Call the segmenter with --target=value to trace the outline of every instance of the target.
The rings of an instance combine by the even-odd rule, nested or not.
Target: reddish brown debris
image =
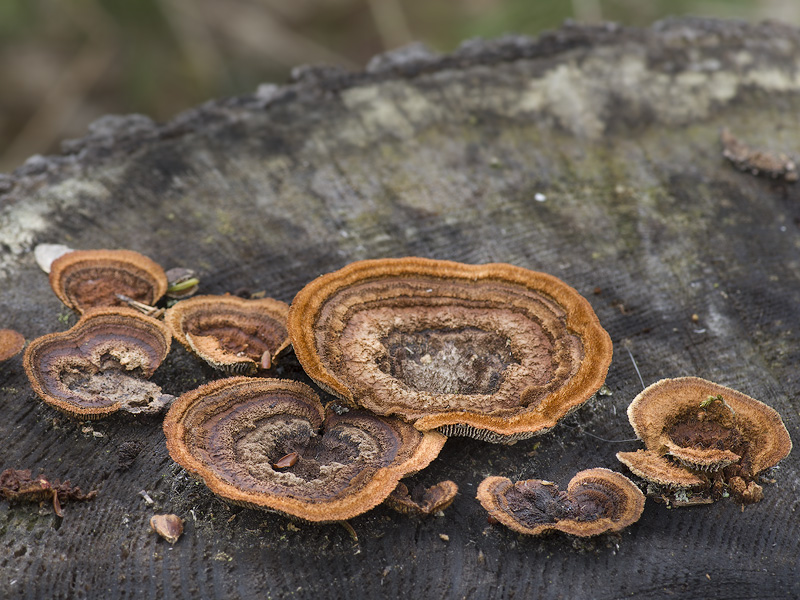
[[[414,423],[420,430],[437,430],[447,435],[465,435],[493,442],[511,443],[554,428],[559,419],[588,400],[603,385],[612,356],[612,343],[588,302],[577,291],[555,277],[507,264],[466,265],[457,262],[412,258],[359,261],[312,281],[297,294],[290,309],[288,328],[295,353],[307,373],[323,388],[348,402],[381,415],[396,415]]]
[[[7,329],[0,329],[0,362],[7,360],[19,353],[23,349],[25,342],[24,336],[15,330]]]
[[[97,494],[96,489],[84,494],[79,487],[72,487],[69,480],[62,482],[56,479],[51,481],[42,476],[32,478],[30,470],[7,469],[0,474],[0,495],[12,502],[40,502],[48,499],[52,501],[55,514],[63,518],[61,504],[73,500],[81,501],[93,499]]]
[[[168,286],[166,275],[160,265],[145,256],[131,250],[77,250],[65,254],[53,261],[49,275],[51,287],[64,304],[81,313],[93,307],[110,306],[122,306],[127,303],[119,298],[124,296],[132,301],[152,306],[164,295]]]
[[[736,137],[726,128],[721,131],[720,137],[723,148],[723,156],[731,162],[737,169],[757,176],[762,175],[775,179],[782,179],[788,182],[794,182],[798,180],[798,172],[796,162],[785,154],[762,150],[755,150]]]
[[[410,491],[404,483],[400,482],[384,503],[391,508],[404,514],[413,515],[431,515],[444,510],[452,504],[458,492],[458,486],[454,482],[447,480],[438,483],[428,488],[421,486],[416,486]]]
[[[516,482],[503,477],[489,477],[480,484],[477,497],[490,516],[511,529],[523,534],[538,535],[549,531],[556,530],[580,537],[587,537],[620,530],[637,521],[643,512],[645,498],[637,486],[621,474],[602,468],[594,468],[577,473],[570,482],[566,492],[560,491],[553,482],[534,479]]]

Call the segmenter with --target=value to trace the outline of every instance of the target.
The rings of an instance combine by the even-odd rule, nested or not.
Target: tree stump
[[[142,116],[105,117],[81,140],[66,142],[61,156],[31,158],[18,172],[0,179],[0,326],[18,329],[28,340],[74,323],[34,261],[32,247],[44,241],[80,248],[127,248],[143,252],[167,268],[183,265],[200,271],[204,294],[247,288],[289,302],[306,281],[360,258],[417,255],[472,263],[505,262],[554,274],[585,294],[613,339],[616,353],[606,383],[613,393],[585,406],[547,434],[508,447],[451,437],[439,459],[412,480],[425,485],[450,478],[460,485],[459,497],[441,518],[413,519],[380,507],[350,522],[356,535],[339,525],[310,525],[223,503],[169,460],[159,419],[111,418],[89,424],[73,421],[41,403],[29,386],[18,356],[0,367],[2,468],[28,468],[99,492],[94,501],[66,503],[62,521],[45,506],[0,504],[0,595],[11,598],[238,598],[321,597],[536,598],[800,597],[797,453],[784,460],[760,503],[744,508],[726,499],[712,505],[673,509],[648,499],[642,519],[620,534],[576,542],[561,534],[529,539],[489,523],[474,494],[485,475],[550,479],[564,487],[575,471],[598,466],[625,472],[615,453],[639,448],[624,411],[643,385],[665,377],[697,375],[740,390],[777,408],[797,441],[800,345],[800,186],[736,169],[721,156],[720,131],[725,127],[754,146],[791,155],[800,139],[800,30],[781,25],[674,19],[646,29],[568,26],[540,37],[468,43],[451,55],[435,56],[415,47],[375,58],[363,73],[303,68],[287,86],[262,86],[255,95],[210,102],[159,126]],[[153,380],[175,395],[217,376],[176,346]],[[186,521],[183,537],[172,547],[152,532],[147,522],[155,512],[174,512]],[[281,363],[279,376],[304,378],[292,354]]]

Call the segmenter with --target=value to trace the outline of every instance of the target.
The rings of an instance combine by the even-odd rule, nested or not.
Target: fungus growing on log
[[[527,535],[539,535],[548,531],[556,530],[580,537],[587,537],[620,530],[637,521],[643,511],[645,499],[639,488],[623,475],[604,468],[596,468],[578,472],[570,481],[566,492],[560,491],[554,483],[535,479],[514,482],[504,477],[488,477],[479,485],[477,498],[494,519],[513,530]]]
[[[452,504],[458,492],[458,486],[453,481],[445,480],[427,488],[421,486],[415,487],[410,491],[404,483],[400,482],[395,489],[387,498],[384,503],[389,507],[401,513],[408,515],[421,515],[428,516],[444,510]]]
[[[438,430],[447,435],[465,435],[488,441],[510,443],[545,431],[591,397],[603,385],[612,356],[612,343],[588,302],[577,291],[555,277],[506,264],[471,265],[419,258],[364,260],[313,280],[296,295],[289,312],[288,331],[297,357],[308,374],[323,388],[348,402],[381,415],[395,415],[413,422],[419,430]]]
[[[18,354],[23,349],[25,342],[24,336],[15,330],[7,329],[2,329],[0,332],[0,362],[7,360]]]
[[[119,410],[137,414],[159,413],[174,397],[161,393],[161,388],[147,380],[167,355],[171,341],[169,330],[163,323],[127,308],[100,308],[88,312],[69,330],[46,335],[32,341],[26,350],[23,361],[26,373],[34,390],[45,402],[70,415],[87,419],[97,419]]]
[[[695,377],[662,380],[648,387],[635,398],[628,408],[628,416],[636,434],[645,444],[647,451],[618,453],[617,457],[637,475],[649,481],[669,487],[694,487],[702,484],[708,487],[712,481],[724,481],[741,501],[751,501],[758,496],[749,485],[759,473],[775,465],[788,455],[793,443],[778,413],[770,407],[738,391]],[[737,494],[740,489],[749,490],[747,497]]]
[[[52,262],[49,275],[51,287],[64,304],[81,313],[93,307],[110,306],[121,306],[126,303],[119,298],[122,296],[146,305],[153,305],[165,294],[168,284],[164,270],[149,258],[131,250],[76,250],[63,255]]]
[[[403,421],[354,410],[341,414],[325,409],[311,388],[296,381],[261,378],[233,377],[208,383],[179,397],[170,409],[164,422],[168,450],[174,460],[192,474],[202,479],[211,491],[232,503],[276,512],[314,522],[328,522],[350,519],[380,504],[396,487],[401,477],[424,468],[437,456],[446,438],[435,432],[422,433]]]
[[[199,356],[214,368],[229,373],[252,373],[259,369],[269,369],[277,355],[287,347],[289,342],[286,324],[289,306],[285,303],[270,298],[246,299],[228,295],[218,296],[205,295],[178,302],[166,312],[165,319],[177,340],[189,350]]]

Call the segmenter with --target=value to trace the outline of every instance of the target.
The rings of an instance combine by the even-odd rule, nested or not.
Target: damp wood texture
[[[131,249],[163,266],[194,269],[204,295],[245,290],[287,302],[312,279],[359,259],[413,256],[477,263],[502,262],[554,275],[586,297],[615,345],[605,394],[579,408],[546,434],[508,446],[451,437],[431,465],[406,481],[410,490],[451,479],[460,491],[441,517],[414,518],[381,505],[343,525],[312,525],[225,503],[169,459],[159,417],[113,416],[89,423],[72,419],[40,401],[25,377],[20,354],[0,365],[2,468],[25,469],[99,493],[91,502],[64,502],[61,520],[45,505],[0,503],[0,595],[9,598],[142,598],[385,597],[478,598],[523,597],[664,598],[671,594],[707,598],[799,596],[800,522],[796,516],[799,459],[794,451],[766,476],[763,501],[743,508],[732,501],[672,510],[648,498],[641,519],[621,532],[577,541],[563,534],[526,538],[489,522],[474,494],[485,475],[566,482],[578,471],[601,466],[630,475],[615,453],[640,449],[625,412],[644,385],[669,377],[697,376],[743,392],[779,411],[792,438],[798,439],[800,267],[800,184],[737,168],[723,156],[720,134],[725,127],[748,147],[792,158],[800,153],[800,31],[780,25],[678,20],[639,29],[570,26],[534,39],[515,38],[466,44],[453,54],[437,57],[417,47],[375,58],[362,73],[306,67],[284,86],[262,86],[256,94],[208,103],[159,126],[142,116],[108,117],[96,123],[84,139],[66,142],[61,156],[32,158],[15,173],[0,177],[0,327],[17,330],[28,340],[72,326],[78,317],[55,296],[33,257],[36,243],[61,243],[77,249]],[[176,396],[220,376],[177,344],[150,381]],[[184,534],[172,547],[148,525],[155,514],[174,514],[184,521]],[[289,350],[273,367],[275,377],[310,382]]]

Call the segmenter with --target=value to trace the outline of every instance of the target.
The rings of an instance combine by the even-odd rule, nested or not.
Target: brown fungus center
[[[732,426],[728,426],[705,417],[705,412],[691,414],[675,422],[667,431],[668,437],[679,447],[720,450],[728,450],[742,456],[747,448],[747,442],[736,428]]]
[[[382,339],[381,343],[386,350],[385,355],[378,359],[378,368],[383,372],[401,381],[410,388],[418,391],[440,394],[489,395],[498,391],[505,370],[512,364],[519,364],[510,349],[510,339],[495,332],[467,326],[453,329],[428,329],[410,332],[394,330]]]

